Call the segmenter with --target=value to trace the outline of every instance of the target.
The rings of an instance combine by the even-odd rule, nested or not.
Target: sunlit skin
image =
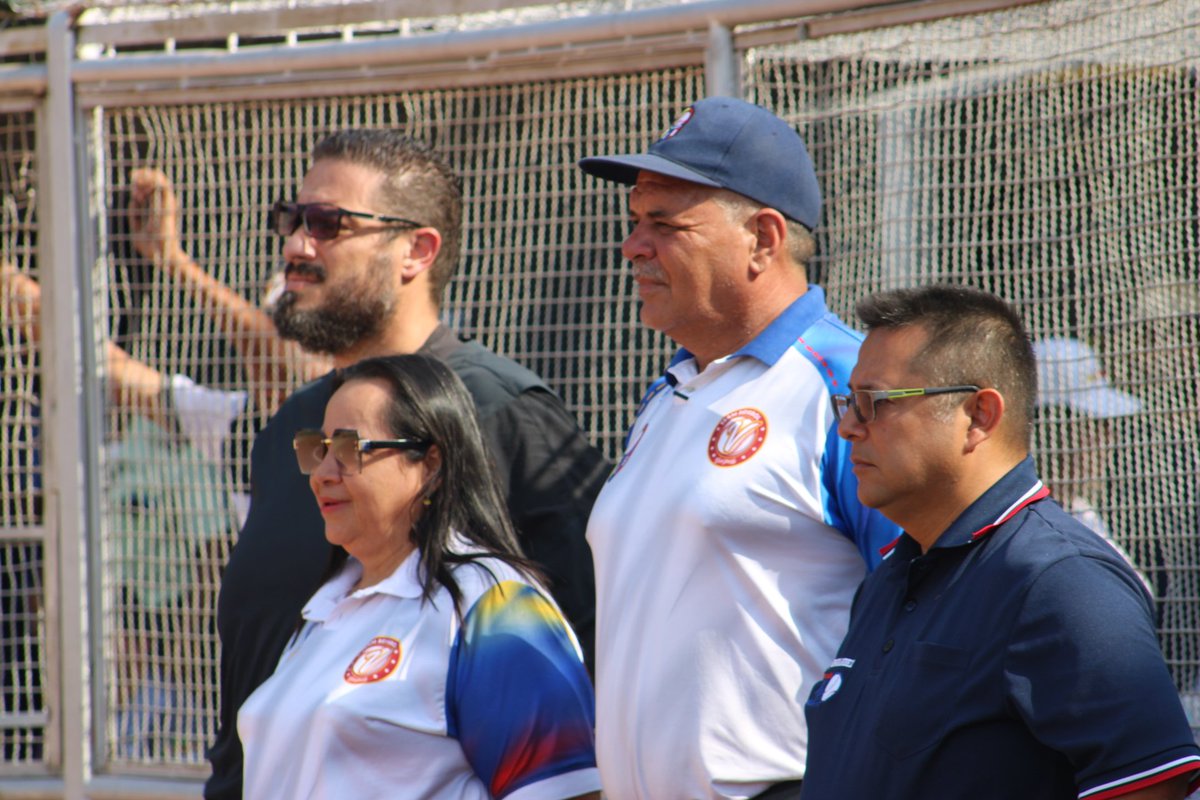
[[[1026,455],[996,436],[1003,417],[1003,397],[993,389],[984,389],[960,398],[948,414],[939,397],[914,397],[876,402],[876,417],[871,423],[861,423],[852,411],[843,415],[837,432],[851,443],[851,462],[859,482],[858,497],[865,506],[875,508],[901,527],[927,550],[961,513]],[[873,330],[865,339],[849,383],[854,390],[910,388],[928,385],[925,377],[911,367],[912,358],[924,348],[929,334],[921,326]]]
[[[358,588],[372,585],[391,575],[415,547],[410,535],[414,522],[422,508],[423,488],[435,472],[441,460],[436,445],[420,461],[413,461],[405,451],[382,449],[363,453],[363,470],[357,475],[344,474],[334,457],[329,453],[308,479],[325,524],[325,536],[330,543],[344,548],[363,565],[364,572]],[[382,422],[384,411],[391,401],[386,383],[376,380],[353,380],[339,387],[326,406],[323,429],[327,436],[337,429],[354,429],[364,439],[387,439],[396,437]]]
[[[648,327],[663,333],[694,355],[701,366],[731,353],[754,338],[785,308],[808,289],[804,273],[785,259],[785,219],[774,209],[764,209],[742,221],[731,220],[728,212],[715,200],[718,190],[642,170],[629,198],[630,229],[621,252],[631,263],[641,305],[641,321]]]
[[[283,256],[287,270],[286,289],[297,293],[296,309],[305,310],[319,307],[330,286],[340,281],[379,280],[380,275],[390,276],[397,303],[383,332],[376,339],[360,342],[348,351],[333,354],[335,366],[342,368],[369,356],[416,351],[438,325],[438,309],[430,298],[426,273],[441,247],[441,236],[434,228],[420,228],[388,238],[395,231],[381,221],[350,217],[344,219],[345,230],[336,238],[320,242],[307,234],[302,225],[284,239]],[[392,214],[377,200],[385,175],[374,168],[339,159],[323,159],[315,162],[305,177],[296,199],[300,203],[329,203],[348,210]],[[327,272],[323,282],[293,267],[306,264],[317,264]]]

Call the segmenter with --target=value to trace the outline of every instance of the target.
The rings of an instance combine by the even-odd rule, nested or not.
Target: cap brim
[[[1143,406],[1142,402],[1137,398],[1120,391],[1110,388],[1095,388],[1075,394],[1071,399],[1071,403],[1081,411],[1093,417],[1100,418],[1114,418],[1134,414],[1142,410]]]
[[[598,178],[628,185],[635,185],[639,172],[644,170],[711,187],[722,188],[720,184],[698,172],[657,155],[649,154],[631,154],[625,155],[583,158],[578,162],[578,166],[586,172]]]
[[[1127,416],[1140,412],[1144,406],[1140,399],[1115,389],[1103,387],[1095,387],[1066,393],[1054,392],[1039,395],[1039,406],[1063,405],[1075,412],[1091,418],[1106,419]]]

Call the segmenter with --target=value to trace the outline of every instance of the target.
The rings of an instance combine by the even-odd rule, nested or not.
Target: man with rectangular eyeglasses
[[[831,396],[835,418],[839,423],[847,410],[852,410],[860,423],[873,422],[876,416],[875,406],[878,401],[891,401],[905,398],[979,391],[980,387],[972,385],[961,385],[959,386],[932,387],[905,389],[863,390]]]
[[[442,297],[459,261],[463,201],[459,179],[430,147],[391,130],[351,130],[334,134],[318,145],[295,202],[277,202],[270,211],[269,226],[283,238],[285,286],[270,310],[277,333],[309,352],[330,355],[335,371],[372,356],[420,352],[446,360],[470,391],[525,554],[545,570],[550,590],[590,655],[594,609],[594,583],[590,553],[584,535],[588,514],[609,467],[560,400],[533,372],[458,336],[440,321]],[[256,437],[251,457],[252,496],[248,516],[222,578],[217,627],[222,641],[220,727],[209,756],[214,771],[205,788],[206,799],[241,797],[242,752],[235,725],[239,706],[273,671],[303,605],[321,584],[331,555],[322,520],[304,474],[331,449],[345,471],[359,470],[364,452],[409,447],[410,442],[360,439],[354,431],[319,432],[335,373],[326,374],[292,394]],[[212,290],[208,300],[220,307],[219,291]],[[192,282],[206,292],[213,281]]]
[[[935,286],[878,293],[859,302],[857,312],[869,331],[850,378],[851,392],[833,398],[839,435],[849,441],[860,499],[905,529],[878,569],[867,577],[854,601],[848,634],[806,702],[810,741],[802,800],[886,797],[898,800],[1109,800],[1179,800],[1200,777],[1200,755],[1156,640],[1151,597],[1135,572],[1113,548],[1061,508],[1038,477],[1028,452],[1038,383],[1033,349],[1018,313],[998,297],[966,286]]]

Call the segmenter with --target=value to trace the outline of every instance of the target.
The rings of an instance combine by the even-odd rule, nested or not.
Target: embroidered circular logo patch
[[[834,674],[828,678],[825,687],[822,693],[821,701],[823,702],[828,700],[838,692],[842,685],[842,678],[840,674]]]
[[[768,426],[766,418],[758,409],[742,408],[726,414],[716,426],[710,438],[708,449],[708,457],[714,465],[722,467],[734,466],[745,462],[759,451],[766,439]]]
[[[399,641],[389,637],[375,637],[353,660],[344,675],[344,681],[353,684],[361,684],[379,681],[385,678],[393,672],[400,661],[401,649]]]

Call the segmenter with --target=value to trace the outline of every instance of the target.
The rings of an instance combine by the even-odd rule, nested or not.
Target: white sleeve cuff
[[[180,430],[197,450],[215,464],[221,463],[225,442],[230,437],[230,424],[242,411],[246,403],[248,393],[241,391],[229,391],[213,389],[199,385],[186,376],[176,373],[170,379],[171,402]]]
[[[505,796],[505,800],[562,800],[601,790],[599,770],[593,767],[561,774],[524,786]]]

